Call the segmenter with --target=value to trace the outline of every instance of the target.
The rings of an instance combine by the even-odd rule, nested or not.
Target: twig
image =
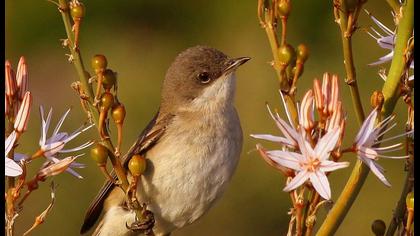
[[[32,231],[38,226],[44,222],[46,217],[51,210],[54,205],[55,201],[55,196],[56,184],[55,186],[53,181],[52,181],[50,186],[51,190],[51,201],[49,205],[40,215],[35,218],[35,221],[31,228],[26,231],[23,235],[24,236],[28,235],[31,231]]]

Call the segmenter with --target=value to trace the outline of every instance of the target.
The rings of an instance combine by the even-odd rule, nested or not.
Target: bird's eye
[[[205,72],[201,72],[203,73],[198,74],[197,78],[202,84],[206,84],[210,82],[211,80],[209,73]]]

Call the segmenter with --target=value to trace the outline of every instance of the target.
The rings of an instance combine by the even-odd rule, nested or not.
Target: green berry
[[[92,159],[99,165],[105,165],[107,161],[108,153],[108,152],[107,148],[102,145],[98,143],[97,145],[92,148],[90,152],[91,154]]]
[[[292,46],[288,45],[290,44],[285,44],[279,48],[279,58],[281,63],[286,66],[291,63],[296,56],[296,53]]]
[[[114,99],[113,95],[109,92],[104,92],[101,97],[101,103],[100,107],[102,111],[103,110],[108,111],[110,108],[114,103]]]
[[[102,83],[104,89],[111,89],[115,84],[116,80],[116,76],[115,72],[114,72],[110,69],[106,69],[104,72],[103,76]]]
[[[128,167],[130,171],[133,176],[139,176],[143,174],[146,169],[146,159],[142,156],[137,154],[132,156],[128,164]]]
[[[372,232],[377,236],[383,236],[385,234],[386,226],[385,222],[383,220],[377,219],[372,223],[371,228]]]
[[[112,118],[113,118],[115,123],[118,124],[123,123],[124,119],[125,119],[126,111],[124,105],[120,104],[117,105],[113,107],[111,112],[112,114]]]
[[[85,15],[85,8],[83,4],[79,2],[78,4],[71,4],[70,7],[70,13],[73,19],[79,19],[84,17]]]
[[[291,4],[290,0],[280,0],[280,2],[278,4],[279,15],[283,17],[288,17],[289,13],[290,15],[291,8]]]
[[[104,72],[107,66],[107,60],[105,56],[100,54],[96,55],[92,58],[91,63],[92,68],[97,72],[101,71]]]
[[[300,44],[299,46],[298,44],[297,51],[297,60],[298,62],[303,64],[307,59],[309,55],[309,51],[308,47],[304,44]]]

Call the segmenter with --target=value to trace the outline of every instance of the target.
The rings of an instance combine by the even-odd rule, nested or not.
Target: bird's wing
[[[125,168],[129,161],[131,156],[135,154],[144,154],[148,150],[153,147],[164,133],[168,124],[172,121],[173,115],[169,114],[164,116],[160,116],[158,112],[149,123],[139,136],[136,142],[132,146],[125,156],[122,159],[122,163]],[[112,181],[107,180],[104,184],[99,192],[95,198],[91,203],[85,215],[84,223],[82,225],[80,233],[83,234],[89,230],[95,223],[99,217],[102,211],[103,207],[104,201],[108,195],[115,186]],[[115,181],[117,177],[113,170],[111,174]]]

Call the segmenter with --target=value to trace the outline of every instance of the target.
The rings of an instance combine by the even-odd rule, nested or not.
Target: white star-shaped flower
[[[277,150],[273,151],[267,151],[267,154],[273,161],[282,166],[295,170],[296,174],[294,178],[289,182],[283,190],[286,191],[290,191],[295,189],[305,183],[309,179],[316,191],[325,199],[329,200],[331,197],[331,191],[329,182],[326,173],[339,169],[347,167],[350,163],[346,162],[336,162],[329,160],[330,153],[335,147],[340,135],[340,131],[338,128],[329,132],[322,137],[314,148],[311,147],[310,143],[301,136],[299,137],[298,145],[301,153],[286,151],[281,151]]]
[[[377,140],[394,127],[395,127],[396,123],[392,124],[391,126],[384,130],[384,128],[394,120],[395,116],[393,115],[388,117],[379,123],[375,125],[376,120],[378,113],[377,109],[374,109],[369,115],[364,122],[361,127],[355,139],[354,143],[354,147],[358,157],[362,162],[366,164],[377,177],[387,186],[391,186],[387,180],[384,175],[384,169],[376,162],[379,157],[395,159],[404,159],[409,156],[388,156],[383,154],[401,149],[404,143],[397,143],[392,145],[381,147],[374,147],[383,142],[387,141],[403,136],[413,133],[412,131],[399,135],[385,139]]]

